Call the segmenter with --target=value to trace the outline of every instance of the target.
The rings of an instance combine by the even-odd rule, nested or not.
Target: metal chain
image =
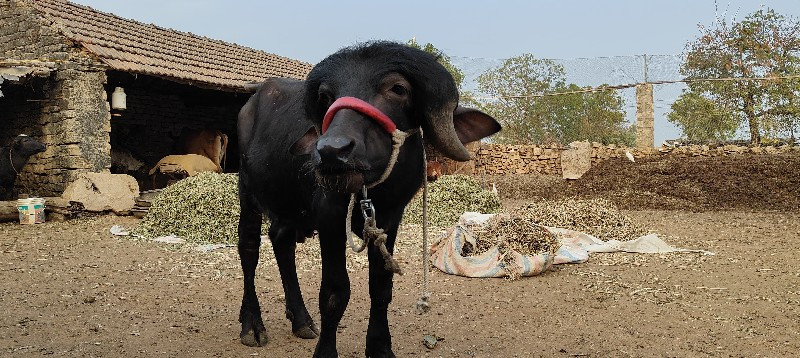
[[[363,199],[360,201],[361,211],[364,218],[363,240],[360,246],[356,245],[353,239],[351,222],[352,218],[352,213],[355,207],[356,193],[351,194],[346,216],[346,227],[347,243],[354,252],[362,252],[371,240],[379,249],[385,261],[385,268],[392,273],[402,274],[399,264],[391,255],[385,245],[387,237],[383,230],[377,227],[375,209],[367,195],[367,189],[376,186],[385,180],[391,172],[396,162],[399,151],[406,138],[419,132],[423,150],[423,169],[422,173],[423,179],[423,232],[422,249],[423,279],[420,298],[416,304],[417,311],[421,314],[430,311],[428,284],[430,260],[428,248],[427,191],[427,156],[425,150],[422,130],[413,130],[406,132],[397,130],[392,134],[393,142],[392,154],[386,169],[379,180],[362,188]]]

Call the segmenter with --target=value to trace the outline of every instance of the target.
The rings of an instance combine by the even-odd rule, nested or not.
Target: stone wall
[[[4,144],[18,134],[26,134],[46,144],[46,151],[33,156],[18,177],[16,188],[17,192],[28,186],[33,194],[44,196],[58,196],[70,182],[83,172],[102,172],[110,166],[109,125],[108,104],[105,100],[105,72],[92,72],[73,70],[58,70],[48,78],[32,80],[27,83],[2,87],[6,96],[0,98],[0,133]]]
[[[60,35],[57,29],[45,20],[40,20],[27,5],[17,1],[0,1],[0,66],[25,66],[35,68],[37,75],[25,77],[19,82],[6,81],[1,85],[4,97],[0,97],[0,145],[5,145],[18,134],[27,134],[45,143],[47,147],[46,151],[33,156],[18,177],[15,192],[28,191],[32,194],[43,196],[58,196],[80,173],[106,171],[110,165],[109,126],[109,112],[105,89],[106,77],[105,70],[87,54]]]
[[[723,156],[749,154],[780,154],[785,153],[800,152],[800,146],[784,144],[779,146],[758,146],[722,145],[718,146],[698,145],[691,145],[671,147],[663,147],[657,149],[659,154],[669,154],[682,157],[711,156]]]
[[[521,145],[507,145],[489,144],[480,146],[475,157],[475,168],[477,173],[497,175],[512,174],[536,174],[561,175],[561,165],[560,158],[563,148],[555,146]]]
[[[65,60],[69,58],[72,50],[68,43],[59,35],[56,29],[52,28],[35,14],[34,10],[19,1],[0,1],[0,49],[0,60],[6,59],[23,60],[37,60],[41,59],[56,60]]]
[[[509,174],[531,174],[562,175],[561,157],[563,152],[569,148],[553,146],[484,144],[479,147],[475,153],[474,170],[470,174],[504,175]],[[791,146],[787,145],[777,146],[752,147],[733,145],[728,145],[712,147],[705,145],[694,145],[648,149],[641,149],[611,145],[606,146],[599,143],[591,143],[591,166],[596,165],[601,162],[613,158],[625,158],[628,152],[636,158],[658,155],[669,155],[683,157],[690,157],[703,156],[708,157],[749,154],[775,154],[793,152],[800,153],[800,146]]]

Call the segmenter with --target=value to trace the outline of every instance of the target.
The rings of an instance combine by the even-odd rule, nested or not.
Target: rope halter
[[[388,163],[381,177],[376,181],[365,186],[368,190],[378,185],[387,179],[396,163],[400,148],[408,137],[417,133],[419,129],[413,129],[407,132],[400,130],[390,118],[378,108],[367,102],[358,98],[352,97],[342,97],[334,101],[327,111],[323,119],[322,126],[323,135],[328,129],[336,113],[342,109],[349,109],[360,113],[377,122],[392,138],[392,152]]]
[[[360,246],[355,245],[351,232],[352,211],[354,210],[356,194],[351,194],[346,219],[346,233],[349,245],[354,252],[362,252],[370,241],[378,247],[385,261],[385,268],[389,271],[401,274],[399,264],[391,255],[385,245],[387,237],[383,230],[377,227],[375,209],[367,195],[367,191],[385,181],[391,173],[398,157],[400,148],[408,137],[417,133],[419,129],[413,129],[407,132],[398,129],[395,123],[384,113],[379,109],[365,101],[354,97],[342,97],[334,101],[323,118],[322,129],[323,134],[327,131],[336,113],[342,109],[349,109],[363,114],[376,122],[392,137],[392,152],[386,167],[380,178],[373,183],[365,184],[362,190],[363,198],[360,202],[362,214],[365,220],[363,234],[364,240]]]

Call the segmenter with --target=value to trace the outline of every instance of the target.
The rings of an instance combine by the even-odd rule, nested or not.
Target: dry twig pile
[[[541,226],[546,226],[564,228],[583,232],[605,240],[614,239],[622,241],[631,240],[649,233],[620,212],[610,201],[603,199],[566,199],[554,201],[544,201],[526,204],[507,213],[497,215],[482,227],[473,228],[476,238],[476,245],[465,244],[462,254],[466,256],[479,254],[495,246],[503,253],[513,250],[525,255],[534,255],[542,253],[555,253],[560,246],[558,238]]]
[[[539,225],[563,228],[583,232],[604,240],[616,239],[622,241],[631,240],[647,234],[647,230],[635,223],[629,218],[620,212],[614,204],[609,200],[597,198],[593,199],[581,199],[572,198],[559,200],[550,200],[530,203],[517,208],[514,212],[523,217],[528,218]]]

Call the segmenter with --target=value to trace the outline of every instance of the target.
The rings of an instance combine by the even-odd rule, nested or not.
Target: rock
[[[128,175],[122,174],[92,173],[85,173],[78,176],[76,180],[69,184],[67,188],[62,195],[64,200],[81,203],[86,211],[95,212],[101,212],[110,210],[116,213],[128,213],[135,205],[135,200],[139,194],[139,189],[138,184],[134,178]]]
[[[423,340],[423,344],[429,349],[434,349],[436,346],[437,342],[437,338],[433,336],[428,334],[429,335],[424,335]]]
[[[724,152],[727,153],[739,153],[740,148],[737,146],[732,144],[728,144],[721,147]]]
[[[591,168],[591,156],[592,148],[589,142],[574,142],[569,145],[573,149],[566,150],[561,153],[561,168],[563,179],[578,179],[587,171]]]

